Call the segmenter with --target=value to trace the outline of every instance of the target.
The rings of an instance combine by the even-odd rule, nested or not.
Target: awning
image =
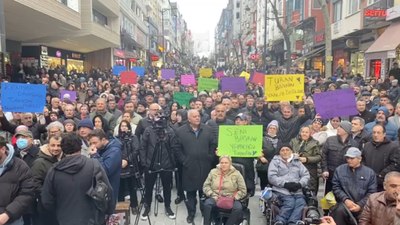
[[[293,61],[294,64],[305,60],[322,52],[325,50],[325,47],[323,46],[315,49],[314,49],[302,56]]]
[[[385,52],[394,50],[399,46],[400,42],[400,22],[398,22],[392,24],[388,27],[386,29],[368,49],[366,52],[367,53]]]

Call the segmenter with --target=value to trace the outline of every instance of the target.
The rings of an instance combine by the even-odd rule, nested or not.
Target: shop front
[[[121,65],[127,67],[125,68],[130,68],[137,65],[140,60],[137,53],[120,49],[113,48],[113,61],[114,65]]]
[[[80,72],[84,72],[84,56],[82,53],[69,51],[67,50],[50,47],[44,46],[22,46],[21,61],[26,65],[32,65],[38,67],[44,67],[48,69],[59,67],[65,67],[68,72],[72,71]]]

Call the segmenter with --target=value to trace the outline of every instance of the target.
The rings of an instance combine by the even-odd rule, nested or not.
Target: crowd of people
[[[400,102],[400,87],[396,78],[400,75],[394,73],[385,80],[366,80],[359,76],[330,79],[319,77],[305,77],[303,101],[293,102],[272,102],[265,100],[263,84],[248,83],[246,93],[236,94],[230,92],[198,90],[196,86],[181,86],[178,75],[175,79],[165,80],[157,76],[157,69],[151,69],[134,84],[121,84],[117,76],[108,71],[93,69],[89,73],[81,74],[59,70],[37,70],[28,76],[24,73],[17,81],[47,85],[46,105],[42,113],[0,112],[0,225],[57,224],[98,224],[98,211],[86,194],[93,185],[93,177],[103,180],[111,200],[105,214],[112,214],[117,201],[129,200],[132,214],[140,216],[142,220],[149,220],[154,188],[156,200],[164,203],[165,213],[171,220],[176,217],[171,207],[171,191],[174,185],[178,191],[174,204],[185,203],[187,210],[187,223],[193,223],[198,202],[206,225],[210,225],[215,217],[215,210],[222,205],[222,196],[233,199],[230,206],[231,214],[225,224],[229,225],[240,224],[243,219],[243,198],[254,201],[258,182],[261,190],[271,187],[280,204],[280,210],[274,222],[278,225],[304,224],[302,210],[307,206],[302,189],[306,188],[317,195],[321,182],[325,187],[325,193],[333,191],[337,204],[328,211],[332,217],[325,217],[320,221],[324,224],[361,224],[365,225],[386,224],[398,224],[400,220]],[[263,125],[262,154],[256,158],[245,158],[225,156],[218,157],[218,134],[220,125],[234,125],[238,126]],[[353,89],[358,114],[324,119],[317,113],[312,96],[322,92],[348,88]],[[180,105],[173,97],[175,92],[188,92],[194,95],[187,105]],[[76,91],[76,101],[60,94],[61,90]],[[239,164],[243,166],[245,176],[232,165]],[[143,195],[143,202],[137,197],[141,190]],[[156,184],[157,177],[161,179],[162,187]],[[105,223],[105,216],[101,215],[100,224]]]

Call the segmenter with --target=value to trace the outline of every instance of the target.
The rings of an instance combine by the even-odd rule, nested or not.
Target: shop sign
[[[364,9],[363,18],[363,22],[364,28],[375,28],[383,25],[379,23],[386,21],[385,20],[387,15],[386,11],[388,7],[388,1],[377,1],[377,2],[369,6],[368,6]]]
[[[400,17],[400,5],[397,5],[397,6],[387,9],[386,14],[386,19],[387,21],[395,19]]]
[[[47,46],[41,46],[41,55],[48,55],[48,50]]]
[[[56,53],[56,57],[61,58],[62,54],[61,51],[57,50]]]
[[[387,58],[396,58],[396,50],[391,50],[387,52]]]
[[[82,55],[78,53],[71,53],[71,58],[76,59],[81,59],[82,57]]]
[[[158,61],[159,59],[160,58],[156,55],[151,55],[151,61]]]
[[[125,58],[125,55],[123,50],[118,49],[114,49],[114,56],[116,56],[120,58]]]
[[[386,11],[385,9],[365,9],[364,14],[365,17],[385,17],[387,16]]]
[[[314,37],[315,44],[316,43],[320,43],[325,41],[325,34],[323,33],[319,33],[321,34],[316,34]]]

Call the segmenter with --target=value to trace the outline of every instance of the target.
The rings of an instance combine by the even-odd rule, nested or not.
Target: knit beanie
[[[386,117],[386,120],[388,118],[389,114],[389,112],[387,108],[383,106],[382,106],[380,107],[379,107],[377,111],[380,112],[378,111],[383,111]]]
[[[94,127],[93,122],[89,119],[84,119],[80,121],[78,125],[78,129],[82,127],[86,127],[92,130],[94,129]]]
[[[340,126],[346,133],[351,134],[351,130],[352,126],[350,122],[348,121],[341,121]]]
[[[268,130],[270,126],[275,126],[278,130],[279,128],[278,121],[277,120],[273,120],[268,124],[267,128]]]

